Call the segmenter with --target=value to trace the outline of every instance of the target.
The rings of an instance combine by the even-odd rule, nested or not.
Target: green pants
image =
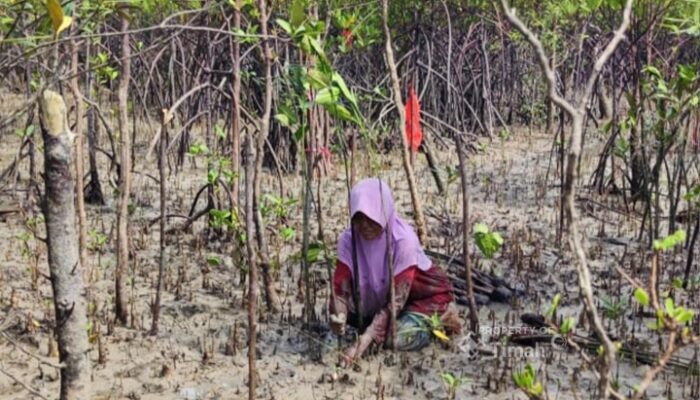
[[[429,327],[426,323],[426,318],[423,314],[411,312],[405,312],[400,314],[397,318],[396,336],[397,342],[397,350],[402,351],[416,351],[422,349],[430,343],[431,333]],[[392,347],[391,336],[390,331],[385,342],[386,347]]]

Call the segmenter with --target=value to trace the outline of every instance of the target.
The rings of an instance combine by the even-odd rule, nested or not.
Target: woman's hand
[[[341,336],[345,334],[346,328],[346,322],[347,318],[345,313],[340,313],[336,314],[330,314],[330,327],[334,334]]]
[[[340,359],[340,364],[341,368],[346,368],[353,364],[357,359],[361,358],[364,353],[368,348],[373,341],[372,336],[366,332],[360,336],[356,343],[347,349],[344,354],[341,354]]]

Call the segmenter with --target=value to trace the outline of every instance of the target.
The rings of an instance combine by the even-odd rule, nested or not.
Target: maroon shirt
[[[454,300],[451,282],[443,270],[436,266],[424,271],[415,266],[411,266],[395,277],[395,307],[397,316],[402,312],[414,312],[424,314],[429,317],[435,313],[439,315],[445,312],[449,304]],[[338,260],[333,280],[333,291],[334,299],[330,304],[331,313],[338,313],[342,312],[348,315],[355,314],[352,292],[352,274],[350,268]],[[372,330],[372,335],[375,342],[380,343],[384,341],[388,327],[390,314],[389,306],[388,301],[373,318],[367,330]]]

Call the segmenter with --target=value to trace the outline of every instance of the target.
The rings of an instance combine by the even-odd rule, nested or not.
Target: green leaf
[[[216,136],[223,140],[224,139],[226,138],[226,133],[224,129],[221,125],[216,125],[215,128],[215,132]]]
[[[529,362],[523,370],[517,371],[512,371],[512,378],[517,387],[525,392],[531,395],[536,396],[540,396],[543,392],[543,388],[541,383],[537,381],[536,376],[536,372],[533,366]]]
[[[309,263],[313,263],[317,262],[320,254],[322,250],[322,246],[317,243],[310,244],[307,253],[307,260]]]
[[[325,53],[321,44],[318,40],[314,38],[309,38],[309,43],[316,54],[319,57],[323,60],[326,58]]]
[[[690,83],[696,79],[696,73],[695,69],[691,66],[681,64],[680,66],[679,64],[679,76],[681,79],[687,83]]]
[[[674,313],[675,308],[673,299],[669,297],[670,298],[666,298],[665,303],[665,307],[667,314],[671,316],[675,314]]]
[[[315,68],[313,68],[308,70],[307,74],[309,82],[314,89],[320,89],[324,88],[329,85],[330,82],[327,77],[323,72]]]
[[[282,238],[286,241],[290,240],[294,237],[295,233],[296,233],[294,229],[290,227],[286,227],[282,229],[281,234]]]
[[[304,137],[306,133],[306,129],[307,130],[305,125],[301,125],[295,132],[294,135],[294,139],[295,141],[300,142]]]
[[[291,25],[286,21],[282,19],[276,19],[276,22],[287,34],[292,35],[293,30]]]
[[[683,199],[689,201],[696,199],[700,194],[700,185],[694,185],[683,197]]]
[[[338,87],[345,98],[355,106],[357,105],[356,99],[353,93],[350,91],[341,75],[335,72],[333,72],[332,76],[332,80]]]
[[[350,111],[347,108],[340,104],[338,104],[333,107],[331,111],[333,112],[334,116],[340,119],[351,122],[357,122]]]
[[[204,154],[209,152],[209,150],[206,144],[194,144],[192,145],[191,145],[189,150],[188,153],[190,156],[195,156],[200,154]]]
[[[207,264],[211,266],[219,266],[221,265],[221,261],[219,257],[217,256],[209,256],[207,259]]]
[[[447,372],[445,373],[441,373],[440,376],[443,381],[451,390],[455,390],[466,381],[464,378],[459,378],[453,375],[452,373]]]
[[[644,306],[648,306],[649,304],[649,296],[647,292],[643,289],[641,288],[636,288],[634,292],[634,296],[637,301],[642,305]]]
[[[474,225],[474,233],[477,234],[484,234],[488,233],[489,229],[487,225],[482,223],[478,223]]]
[[[644,72],[646,72],[658,78],[661,78],[662,76],[660,72],[656,67],[650,65],[646,65],[642,70]]]
[[[456,378],[450,373],[441,373],[440,375],[442,379],[449,387],[453,387],[456,380]]]
[[[563,335],[567,335],[571,332],[572,332],[576,325],[576,321],[573,317],[569,317],[564,320],[564,321],[560,327],[560,333]]]
[[[297,28],[303,24],[306,18],[303,4],[302,0],[294,0],[291,7],[290,12],[290,21],[292,27]]]
[[[531,394],[535,396],[540,396],[543,394],[544,390],[543,385],[539,382],[538,382],[532,386],[528,391]]]
[[[327,106],[328,105],[334,104],[338,101],[339,89],[332,87],[327,87],[322,89],[317,92],[314,100],[316,104]]]
[[[286,114],[280,113],[278,114],[277,114],[273,117],[283,126],[289,128],[291,125],[289,118]]]
[[[694,316],[694,312],[691,310],[689,310],[684,309],[675,317],[676,321],[682,324],[688,323],[692,320]]]
[[[685,230],[679,229],[674,233],[661,240],[654,240],[653,247],[655,251],[665,251],[670,249],[674,247],[679,244],[681,244],[685,241],[686,237]]]
[[[672,280],[672,287],[674,287],[676,289],[682,289],[683,287],[683,281],[682,279],[678,277],[674,277]]]
[[[620,157],[618,158],[626,159],[628,153],[630,149],[630,144],[627,140],[622,137],[619,137],[615,142],[615,147],[614,152],[615,156]]]
[[[550,306],[546,314],[547,318],[551,320],[555,315],[560,303],[561,296],[558,292],[554,297]]]
[[[213,185],[217,180],[218,178],[218,171],[217,171],[214,169],[210,169],[207,174],[207,179],[208,183]]]
[[[474,236],[477,246],[481,251],[485,258],[491,259],[495,253],[499,251],[504,241],[502,237],[496,232],[491,232],[488,227],[488,226],[482,223],[477,223],[474,227]]]

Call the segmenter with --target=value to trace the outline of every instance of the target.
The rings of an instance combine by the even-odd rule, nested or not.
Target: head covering
[[[392,238],[394,271],[394,277],[413,265],[423,270],[428,270],[432,264],[430,260],[424,253],[417,236],[412,227],[397,215],[391,191],[386,183],[376,178],[367,178],[357,183],[351,191],[350,200],[351,218],[360,212],[381,226],[385,230],[375,240],[366,240],[356,231],[355,239],[359,279],[359,291],[362,302],[363,316],[372,316],[386,305],[389,299],[390,280],[387,259],[387,228]],[[351,268],[353,276],[352,237],[352,224],[340,236],[338,247],[338,260]]]

